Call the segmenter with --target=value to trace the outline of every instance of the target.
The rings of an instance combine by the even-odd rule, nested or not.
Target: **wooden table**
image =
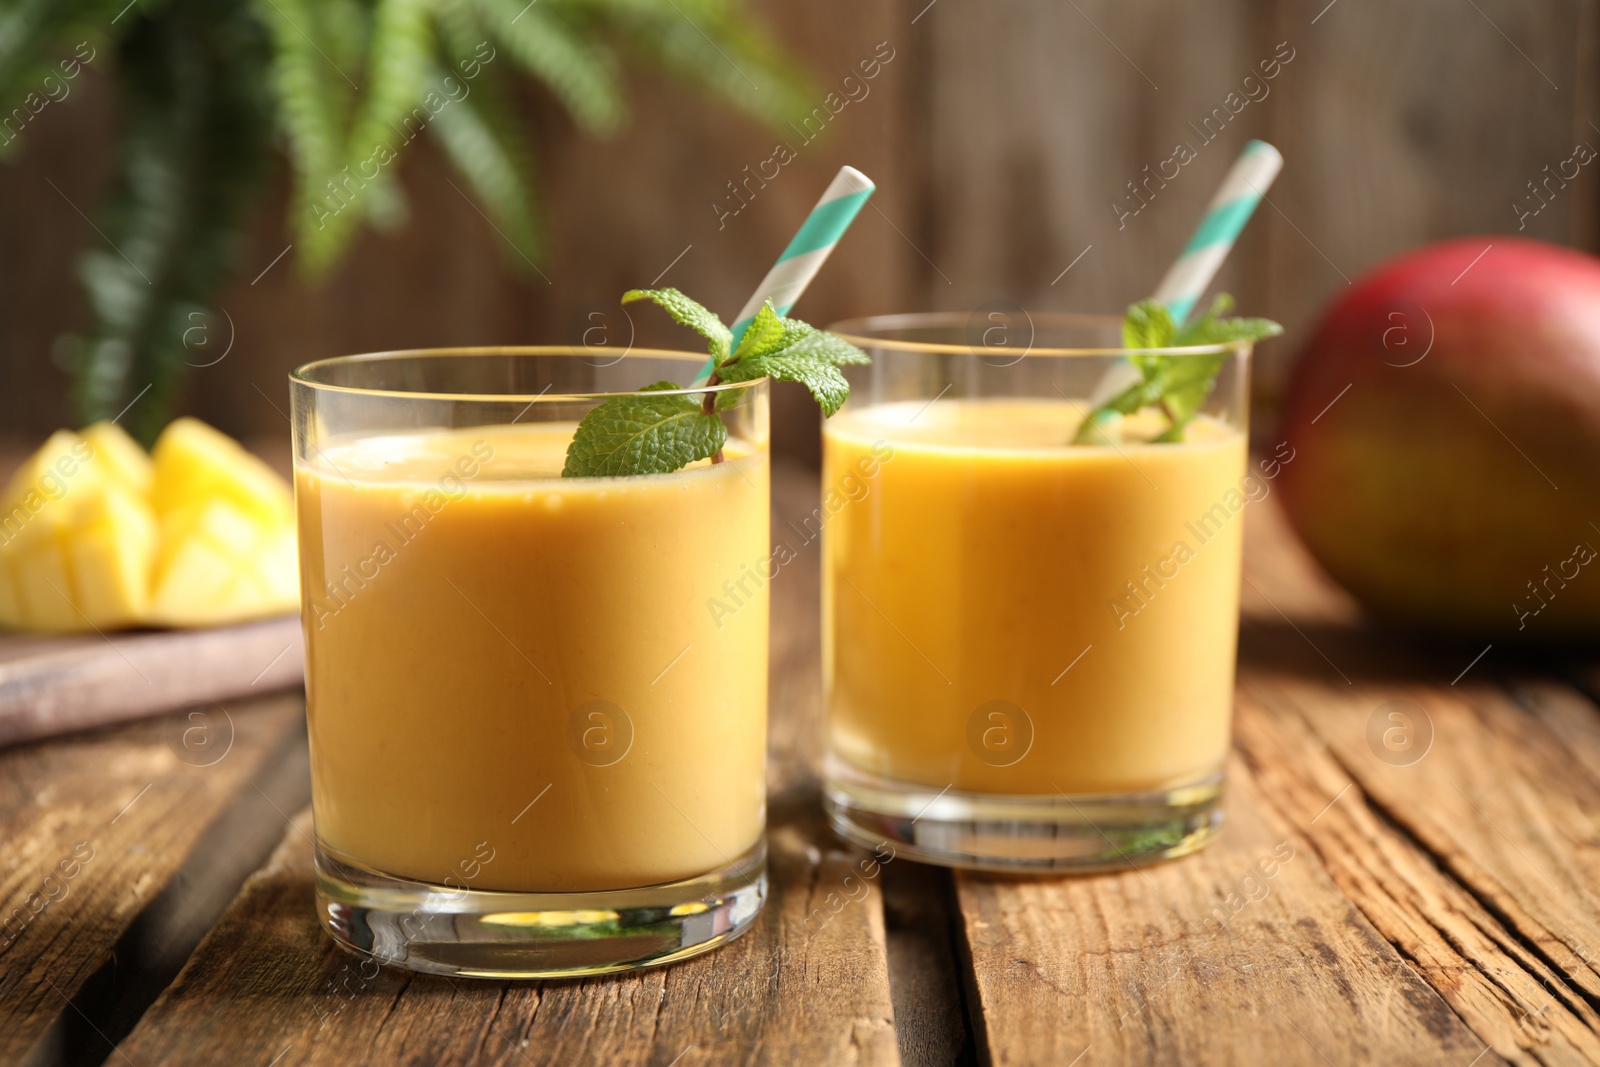
[[[28,916],[0,957],[0,1062],[156,1064],[669,1064],[744,1063],[801,1064],[1385,1064],[1600,1063],[1600,715],[1591,696],[1600,676],[1580,655],[1418,643],[1361,626],[1353,606],[1311,569],[1269,501],[1250,506],[1236,734],[1224,836],[1194,857],[1104,877],[1021,879],[955,874],[896,860],[851,900],[843,881],[857,857],[823,828],[815,776],[820,736],[817,546],[805,546],[773,583],[771,806],[772,896],[762,919],[742,941],[681,965],[618,977],[547,983],[492,983],[364,971],[321,933],[313,920],[306,757],[300,699],[284,695],[230,708],[232,747],[208,765],[180,745],[183,716],[0,751],[1,903]],[[815,506],[815,476],[793,468],[777,479],[774,537]],[[1415,735],[1382,737],[1394,708],[1410,709]]]

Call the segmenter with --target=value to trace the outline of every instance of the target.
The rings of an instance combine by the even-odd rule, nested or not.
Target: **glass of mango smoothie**
[[[1161,351],[1173,376],[1216,376],[1197,412],[1178,428],[1160,406],[1134,411],[1078,433],[1103,382],[1128,372],[1118,318],[1008,314],[885,316],[831,327],[870,353],[872,365],[848,368],[852,397],[823,431],[823,640],[829,752],[823,793],[832,824],[843,836],[869,846],[889,839],[916,859],[952,866],[1009,871],[1111,868],[1200,848],[1218,826],[1232,705],[1244,503],[1258,494],[1245,465],[1249,342]]]
[[[577,422],[601,403],[666,379],[690,381],[705,355],[635,350],[619,359],[576,348],[498,348],[380,353],[313,362],[291,375],[319,916],[334,939],[379,961],[426,972],[501,978],[589,974],[669,962],[709,949],[745,931],[763,905],[768,607],[763,591],[717,620],[706,613],[706,598],[770,550],[767,380],[696,389],[727,423],[727,442],[715,456],[673,473],[617,477],[562,477]]]

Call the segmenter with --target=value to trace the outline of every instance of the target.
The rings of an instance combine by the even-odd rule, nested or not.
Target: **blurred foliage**
[[[806,109],[804,78],[743,11],[743,0],[124,0],[0,0],[0,102],[27,112],[61,79],[74,54],[116,81],[123,112],[115,188],[95,223],[107,241],[84,256],[79,270],[95,320],[91,336],[68,340],[59,353],[74,375],[76,412],[82,423],[113,415],[138,397],[127,423],[147,443],[166,421],[184,370],[216,358],[190,342],[210,332],[209,303],[231,272],[247,212],[256,203],[275,151],[286,150],[294,174],[289,236],[303,272],[315,279],[330,270],[364,224],[391,230],[407,218],[394,162],[418,136],[432,135],[506,242],[507,265],[525,272],[543,248],[535,192],[534,151],[514,104],[519,80],[531,78],[549,89],[582,131],[613,134],[627,118],[624,61],[648,64],[701,87],[761,120],[776,124]],[[7,137],[0,149],[5,155],[26,137]]]

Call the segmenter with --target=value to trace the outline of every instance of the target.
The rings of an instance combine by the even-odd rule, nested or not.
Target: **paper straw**
[[[1279,150],[1263,141],[1253,140],[1246,145],[1237,161],[1229,170],[1190,239],[1151,296],[1166,306],[1177,324],[1182,325],[1211,284],[1232,247],[1282,167],[1283,159]],[[1104,373],[1090,397],[1091,407],[1096,407],[1141,379],[1139,373],[1124,359],[1120,359]]]
[[[875,188],[872,181],[854,167],[844,166],[838,172],[792,239],[741,310],[732,328],[732,345],[736,347],[763,304],[770,299],[778,314],[787,314],[819,270]],[[709,359],[697,377],[695,384],[700,384],[709,378],[713,365]]]
[[[1157,286],[1152,298],[1167,306],[1176,322],[1182,325],[1211,284],[1238,237],[1283,166],[1283,158],[1276,148],[1262,141],[1251,140],[1227,174],[1188,243]]]

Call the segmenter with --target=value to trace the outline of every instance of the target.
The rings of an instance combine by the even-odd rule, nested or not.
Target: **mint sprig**
[[[1181,442],[1186,427],[1212,392],[1218,375],[1227,358],[1227,353],[1204,355],[1156,355],[1134,352],[1127,358],[1141,378],[1097,407],[1083,420],[1074,437],[1074,444],[1089,444],[1105,438],[1105,424],[1115,416],[1132,414],[1147,407],[1159,407],[1168,419],[1167,429],[1153,440],[1157,442]],[[1280,324],[1264,318],[1222,318],[1235,304],[1230,294],[1220,294],[1199,318],[1181,328],[1164,305],[1149,298],[1129,306],[1123,322],[1123,345],[1131,350],[1227,344],[1245,340],[1256,341],[1283,333]]]
[[[717,415],[704,413],[699,396],[676,393],[654,397],[646,395],[613,398],[587,413],[568,450],[563,477],[669,473],[720,451],[727,439],[727,427]],[[662,381],[646,387],[641,393],[681,388],[673,382]]]
[[[865,352],[834,334],[814,328],[803,322],[779,316],[768,302],[756,315],[730,360],[718,367],[716,373],[723,382],[742,382],[764,377],[805,384],[827,418],[836,413],[849,395],[849,386],[838,366],[870,362]]]
[[[737,400],[738,392],[728,391],[649,396],[651,392],[683,390],[677,383],[662,381],[635,394],[613,397],[594,408],[581,420],[568,450],[562,477],[584,477],[671,473],[703,458],[721,463],[728,430],[718,413]],[[838,336],[776,313],[769,301],[761,308],[735,348],[730,330],[715,314],[674,288],[629,291],[622,296],[623,305],[647,299],[664,308],[676,321],[697,331],[707,340],[713,368],[706,385],[746,382],[765,377],[804,384],[827,416],[832,416],[848,397],[849,387],[838,366],[869,363],[867,354]]]

